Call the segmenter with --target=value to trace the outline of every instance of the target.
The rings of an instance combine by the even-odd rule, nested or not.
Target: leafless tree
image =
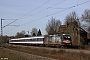
[[[75,11],[74,11],[70,13],[66,16],[65,21],[66,26],[67,25],[71,23],[75,23],[75,25],[78,25],[77,21],[78,17],[78,16]]]
[[[50,21],[49,19],[47,24],[46,25],[46,29],[45,27],[46,32],[50,35],[52,34],[56,34],[57,33],[59,28],[61,24],[60,20],[56,20],[56,19],[52,17]]]
[[[83,27],[87,29],[86,30],[88,33],[88,37],[90,40],[90,9],[86,9],[82,15],[81,19],[82,17],[82,22],[84,22]]]
[[[90,23],[90,9],[86,9],[82,15],[82,21],[85,21]]]
[[[65,20],[65,24],[67,27],[67,33],[69,33],[71,35],[72,39],[72,43],[73,45],[77,45],[78,43],[78,37],[77,39],[78,35],[77,33],[79,32],[77,32],[79,27],[80,27],[80,22],[78,18],[79,18],[76,12],[74,11],[70,13],[66,16]]]
[[[17,32],[16,36],[14,37],[16,38],[20,38],[25,37],[25,33],[26,34],[24,30],[20,31],[22,32]]]
[[[84,21],[83,27],[85,28],[86,26],[87,32],[89,27],[90,27],[90,10],[88,9],[86,9],[82,15],[81,19],[82,21],[83,23]]]
[[[38,30],[37,28],[32,28],[31,33],[32,36],[37,36]]]

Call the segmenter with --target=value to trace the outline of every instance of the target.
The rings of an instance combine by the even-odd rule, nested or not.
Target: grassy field
[[[4,45],[4,47],[15,50],[24,52],[28,53],[42,56],[55,59],[62,60],[90,60],[90,54],[86,54],[83,52],[75,53],[77,52],[66,52],[66,51],[61,49],[57,51],[58,50],[53,50],[45,49],[41,47],[37,48],[26,46],[20,46],[14,45],[10,45],[6,44],[8,45]],[[16,55],[16,57],[17,57],[17,56]]]
[[[13,52],[9,52],[11,51],[5,49],[1,47],[0,48],[0,60],[25,60],[25,58]]]
[[[53,59],[44,57],[31,54],[30,54],[23,52],[18,51],[5,48],[0,48],[0,60],[51,60]]]

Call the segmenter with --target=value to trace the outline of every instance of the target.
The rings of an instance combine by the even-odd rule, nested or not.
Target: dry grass
[[[3,60],[7,59],[8,60],[25,60],[25,58],[21,56],[16,54],[13,52],[12,53],[9,51],[2,48],[0,48],[0,60],[2,59]]]
[[[7,45],[9,44],[3,46],[10,49],[12,49],[24,52],[28,53],[42,56],[56,59],[61,60],[59,59],[66,60],[90,60],[90,54],[86,54],[83,52],[78,53],[74,52],[66,52],[66,51],[61,49],[59,50],[52,50],[41,48],[36,48],[32,47],[34,48],[28,46],[26,47],[19,46],[11,45]]]
[[[90,50],[90,46],[85,46],[86,51],[87,50]]]

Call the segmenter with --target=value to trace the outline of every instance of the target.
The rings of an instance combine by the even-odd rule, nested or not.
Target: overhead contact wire
[[[25,25],[29,23],[31,23],[42,19],[55,14],[65,11],[70,9],[84,4],[90,2],[90,0],[87,1],[82,3],[81,3],[77,5],[72,6],[65,9],[51,14],[47,16],[47,15],[38,19],[28,22],[17,27],[19,27]],[[11,30],[12,30],[12,29],[11,28]]]
[[[29,13],[25,15],[24,16],[17,19],[16,19],[8,24],[3,27],[5,27],[13,23],[27,15],[31,13],[32,12],[33,12],[41,7],[50,1],[51,0],[49,0],[47,1],[35,9],[33,10]]]

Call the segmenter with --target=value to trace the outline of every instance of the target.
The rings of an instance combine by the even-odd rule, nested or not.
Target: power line
[[[27,14],[22,17],[15,20],[6,25],[7,26],[15,22],[20,19],[23,19],[24,16],[26,16],[31,13],[38,9],[50,1],[51,0],[49,0],[43,4],[30,12],[30,13]],[[35,14],[39,13],[48,9],[61,3],[67,0],[63,0],[49,7],[39,11],[28,16],[31,16]]]
[[[41,7],[49,2],[51,0],[49,0],[47,1],[35,9],[25,15],[23,16],[25,16],[33,12]]]
[[[39,11],[28,16],[31,16],[35,14],[43,11],[48,9],[61,3],[67,0],[63,0],[49,7]],[[43,4],[39,7],[31,11],[31,12],[23,16],[22,18],[25,16],[26,16],[34,11],[38,9],[42,6],[49,2],[51,0],[49,0]],[[20,17],[19,19],[21,19]]]
[[[16,19],[5,26],[7,26],[11,24],[24,17],[25,16],[26,16],[31,13],[38,9],[50,1],[51,0],[49,0],[47,1],[35,9],[25,15],[24,16],[17,19]]]
[[[86,3],[90,2],[90,0],[85,2],[84,2],[77,5],[72,6],[60,11],[53,13],[49,15],[47,15],[38,19],[34,20],[24,24],[20,25],[21,26],[32,22],[45,18],[48,16],[49,16],[62,12],[75,7],[82,5]]]
[[[26,16],[31,13],[38,9],[50,1],[51,0],[49,0],[43,4],[30,12],[22,17],[17,19],[16,19],[13,21],[6,25],[7,26],[15,22],[20,19],[21,19],[25,16]],[[31,16],[35,14],[39,13],[48,9],[61,3],[67,0],[63,0],[49,7],[39,11],[28,16]]]
[[[82,3],[80,3],[80,4],[69,7],[60,11],[53,13],[49,15],[47,15],[38,19],[28,22],[17,27],[19,27],[25,25],[29,23],[33,23],[32,22],[40,20],[49,16],[62,12],[70,9],[84,4],[90,2],[90,0],[87,1]],[[11,30],[13,30],[12,28]]]
[[[34,13],[28,16],[31,16],[38,13],[42,13],[41,12],[51,8],[52,7],[57,5],[67,0],[63,0],[51,6],[39,11]]]
[[[64,1],[61,1],[51,6],[39,11],[30,15],[31,16],[38,13],[42,13],[41,12],[51,8],[52,7],[57,5],[67,0],[62,0]]]
[[[4,26],[4,27],[8,26],[14,22],[18,20],[19,19],[15,19],[15,20]]]
[[[67,9],[65,8],[52,8],[55,9]]]

